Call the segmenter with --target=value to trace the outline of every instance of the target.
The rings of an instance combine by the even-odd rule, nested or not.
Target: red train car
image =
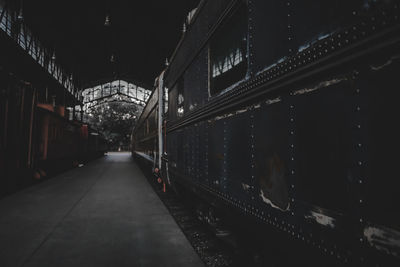
[[[0,72],[1,79],[0,118],[0,197],[16,191],[59,172],[79,165],[104,154],[108,147],[102,135],[82,122],[68,119],[68,113],[63,105],[58,105],[39,103],[43,99],[41,90],[35,88],[30,84],[21,80],[17,77],[5,72]]]

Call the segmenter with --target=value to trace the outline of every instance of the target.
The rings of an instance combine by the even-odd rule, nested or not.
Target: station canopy
[[[83,107],[85,111],[87,111],[97,106],[108,103],[115,102],[119,102],[132,103],[140,106],[144,106],[148,99],[151,93],[151,91],[132,81],[118,80],[107,82],[91,87],[87,88],[82,91],[83,103]]]

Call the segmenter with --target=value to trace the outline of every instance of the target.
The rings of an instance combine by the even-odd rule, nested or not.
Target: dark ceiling
[[[55,49],[58,61],[62,64],[67,71],[72,71],[77,82],[83,87],[103,79],[120,78],[132,79],[150,85],[163,68],[166,58],[171,56],[182,34],[182,25],[188,12],[197,6],[199,0],[171,0],[165,1],[147,0],[143,1],[131,0],[72,0],[66,1],[44,0],[37,0],[33,1],[23,0],[24,19],[29,28],[37,35],[47,47]],[[111,27],[104,26],[106,14],[110,14]],[[110,63],[111,54],[115,55],[115,63]]]

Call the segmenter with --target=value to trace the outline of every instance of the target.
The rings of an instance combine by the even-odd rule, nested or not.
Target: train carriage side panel
[[[312,0],[304,2],[255,1],[225,1],[222,7],[213,13],[208,9],[213,1],[205,1],[196,18],[181,41],[167,70],[166,83],[170,87],[167,131],[169,166],[178,183],[186,184],[187,189],[200,196],[210,195],[250,216],[255,216],[274,228],[312,244],[344,262],[350,261],[359,262],[366,255],[375,262],[397,260],[388,256],[399,257],[400,238],[396,208],[398,189],[395,185],[395,162],[387,156],[399,149],[392,122],[395,118],[395,88],[398,66],[398,25],[399,1],[347,1],[339,0],[322,3]],[[236,42],[245,25],[247,46],[236,45],[241,53],[231,48],[229,42]],[[245,62],[249,68],[246,74],[240,68]],[[204,47],[195,42],[196,40],[208,40]],[[235,23],[228,19],[237,16]]]
[[[153,91],[137,122],[132,134],[134,143],[132,146],[134,149],[132,152],[134,157],[144,160],[155,168],[155,162],[158,155],[158,114],[158,88],[156,87]]]

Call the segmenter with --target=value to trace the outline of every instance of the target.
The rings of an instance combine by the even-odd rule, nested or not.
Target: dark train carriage
[[[159,88],[158,78],[155,84],[155,88],[150,96],[148,101],[141,114],[137,122],[132,134],[132,152],[133,156],[140,158],[152,164],[154,170],[156,161],[158,162],[160,158],[159,149],[159,144],[162,143],[159,139],[159,124],[162,118],[159,113]]]
[[[54,112],[53,106],[49,104],[38,104],[36,122],[37,131],[36,136],[37,139],[35,143],[37,147],[33,150],[36,152],[37,166],[42,172],[57,172],[76,166],[80,163],[84,163],[91,159],[101,156],[107,151],[107,144],[103,137],[96,131],[87,125],[77,121],[70,121],[64,116],[62,116],[64,112],[63,108],[58,108],[59,112]]]
[[[221,202],[225,210],[235,210],[264,224],[264,229],[274,229],[301,244],[313,247],[338,262],[354,265],[386,266],[399,264],[400,250],[400,218],[398,210],[400,191],[397,186],[396,153],[400,148],[396,124],[397,78],[400,69],[399,54],[399,1],[343,1],[267,1],[257,0],[239,1],[222,0],[218,1],[201,1],[195,13],[186,23],[186,30],[163,76],[158,79],[166,84],[159,87],[168,92],[168,109],[163,111],[165,98],[158,97],[162,116],[159,120],[158,139],[154,127],[157,120],[148,115],[157,108],[157,93],[153,95],[134,132],[135,151],[154,158],[160,148],[164,149],[162,165],[153,159],[152,164],[162,169],[163,180],[172,184],[178,184],[218,208]],[[166,135],[160,130],[164,119],[166,123]],[[166,150],[159,144],[166,142]]]
[[[72,79],[68,79],[54,62],[49,63],[48,52],[41,46],[39,41],[23,28],[24,35],[19,34],[21,24],[16,19],[12,1],[5,5],[1,0],[0,58],[0,198],[32,184],[40,177],[47,175],[49,170],[60,170],[77,164],[77,161],[85,161],[95,155],[100,155],[107,149],[104,138],[99,135],[95,136],[89,134],[85,140],[80,133],[82,123],[68,120],[69,117],[76,119],[75,106],[81,104],[76,91],[72,90]],[[30,39],[30,47],[25,47],[25,42]],[[52,70],[51,75],[46,69],[50,70],[50,65]],[[68,110],[72,110],[72,114],[68,114]],[[95,130],[91,133],[97,134]],[[57,73],[57,77],[52,75]]]
[[[108,144],[106,140],[103,135],[94,129],[93,130],[90,126],[88,129],[87,144],[87,149],[85,154],[84,152],[84,158],[81,160],[84,162],[103,156],[108,150]],[[88,127],[88,125],[84,124],[80,128],[83,129],[83,127]]]
[[[37,141],[36,156],[39,163],[39,167],[47,171],[50,171],[62,169],[72,166],[74,161],[77,162],[82,144],[81,138],[83,138],[80,132],[80,125],[69,121],[60,115],[54,112],[51,105],[42,105],[37,108],[37,136],[36,134]]]
[[[0,81],[1,85],[0,92],[0,172],[1,176],[0,181],[0,197],[15,191],[19,188],[25,186],[31,182],[31,169],[34,165],[34,157],[32,152],[33,144],[33,138],[35,127],[34,120],[36,101],[36,90],[13,75],[10,75],[0,68]]]
[[[96,131],[81,122],[68,120],[63,105],[58,105],[39,103],[40,90],[17,76],[0,69],[0,78],[4,87],[0,88],[0,125],[0,172],[2,176],[0,180],[0,198],[32,184],[37,180],[51,175],[86,162],[90,159],[103,155],[107,150],[106,140]]]

